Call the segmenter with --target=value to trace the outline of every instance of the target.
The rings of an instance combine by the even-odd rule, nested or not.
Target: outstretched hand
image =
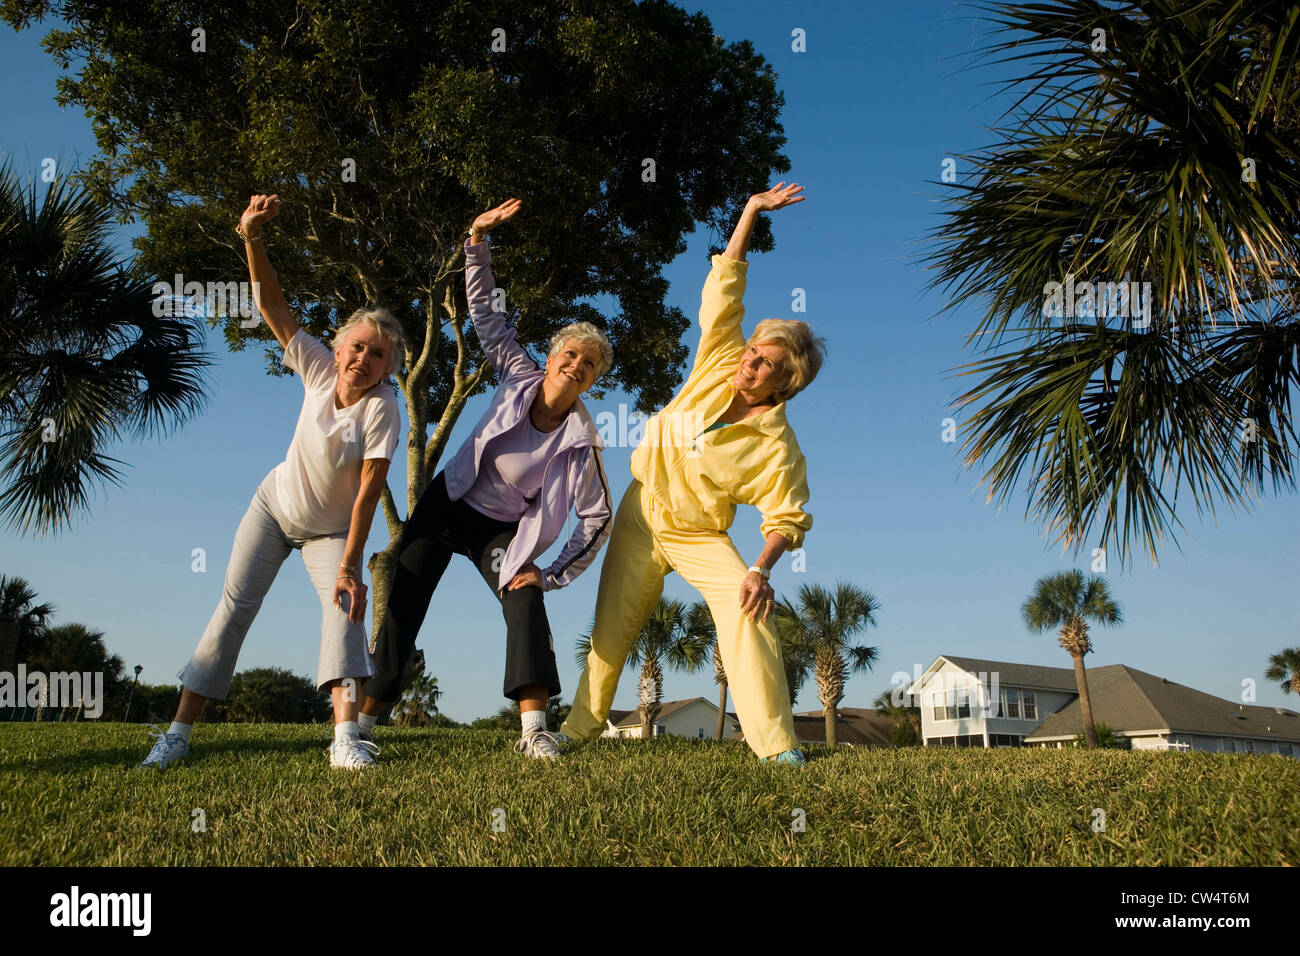
[[[259,194],[251,197],[248,207],[241,215],[240,226],[244,233],[250,237],[256,236],[262,225],[273,218],[278,214],[281,202],[278,195],[265,195]]]
[[[806,197],[799,195],[804,188],[794,183],[787,185],[781,181],[773,188],[765,192],[754,194],[748,202],[759,211],[773,211],[789,205],[804,201]]]
[[[473,221],[472,229],[475,234],[487,234],[494,228],[512,219],[518,212],[523,204],[521,200],[512,198],[492,209],[481,214]]]

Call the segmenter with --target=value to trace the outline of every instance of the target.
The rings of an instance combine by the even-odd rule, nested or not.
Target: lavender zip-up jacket
[[[542,488],[522,518],[500,565],[499,590],[503,589],[525,565],[534,562],[557,540],[572,509],[579,519],[565,547],[549,567],[541,570],[544,590],[553,590],[573,582],[592,562],[609,537],[612,507],[600,453],[603,446],[592,420],[581,400],[576,400],[561,428],[565,430],[558,450],[544,467]],[[487,242],[471,244],[467,241],[465,278],[470,315],[481,344],[497,376],[498,387],[489,406],[469,436],[443,470],[450,500],[460,500],[475,482],[486,443],[518,423],[529,411],[546,373],[518,343],[516,331],[492,305],[494,285]]]

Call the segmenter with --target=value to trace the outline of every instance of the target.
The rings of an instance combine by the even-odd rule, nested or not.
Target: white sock
[[[521,713],[523,735],[527,736],[534,733],[546,731],[546,714],[545,710],[536,710]]]
[[[188,742],[193,726],[192,724],[181,723],[173,721],[167,731],[168,734],[175,734],[180,736]]]
[[[359,729],[357,721],[343,721],[335,724],[335,740],[342,740],[346,738],[356,739],[359,738]]]
[[[378,715],[370,715],[363,712],[358,714],[357,724],[361,731],[372,732],[377,724]]]

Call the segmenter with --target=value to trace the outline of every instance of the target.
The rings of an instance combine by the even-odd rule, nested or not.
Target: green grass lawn
[[[677,739],[600,741],[571,751],[557,764],[528,760],[512,752],[513,737],[497,732],[379,728],[382,756],[372,773],[331,770],[325,753],[331,729],[324,725],[199,725],[192,757],[164,773],[134,771],[151,744],[142,727],[122,724],[7,724],[0,724],[0,865],[528,865],[532,864],[771,865],[1280,865],[1300,862],[1300,762],[1281,757],[1213,754],[947,749],[821,751],[801,770],[758,762],[744,745]],[[1095,807],[1105,812],[1105,831],[1094,832]],[[191,826],[200,808],[207,823],[203,833]],[[803,810],[804,830],[796,832],[797,810]]]

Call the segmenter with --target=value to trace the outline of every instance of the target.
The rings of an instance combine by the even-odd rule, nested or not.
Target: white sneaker
[[[369,729],[359,726],[358,732],[361,740],[368,742],[373,742],[374,738],[373,733],[373,728]]]
[[[544,731],[538,731],[521,738],[515,745],[515,751],[531,758],[556,760],[560,757],[559,745],[568,742],[568,738],[561,734]]]
[[[188,740],[181,735],[162,732],[160,728],[150,724],[149,733],[156,741],[148,756],[138,765],[137,769],[155,768],[160,771],[165,770],[171,765],[188,756],[189,750]]]
[[[360,769],[375,766],[372,755],[377,755],[382,751],[379,746],[370,741],[359,738],[341,738],[333,741],[328,751],[331,767],[351,769]]]

